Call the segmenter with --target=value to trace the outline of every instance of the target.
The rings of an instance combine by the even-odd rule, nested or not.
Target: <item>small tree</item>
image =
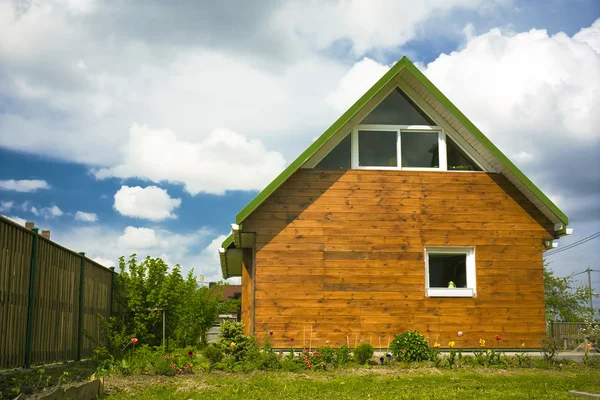
[[[589,305],[590,291],[589,287],[579,286],[573,281],[573,274],[566,277],[558,277],[554,276],[554,272],[547,268],[548,264],[544,264],[544,285],[546,320],[551,321],[574,322],[581,321],[590,317],[591,311]]]

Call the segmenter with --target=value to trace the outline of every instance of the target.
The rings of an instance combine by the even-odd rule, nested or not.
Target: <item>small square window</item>
[[[428,297],[473,297],[475,294],[475,269],[474,250],[471,248],[428,248],[425,250],[426,256],[426,287]]]
[[[359,166],[380,167],[397,167],[397,131],[374,131],[358,130],[358,156]]]
[[[402,167],[415,168],[439,168],[438,132],[401,132],[401,153]]]

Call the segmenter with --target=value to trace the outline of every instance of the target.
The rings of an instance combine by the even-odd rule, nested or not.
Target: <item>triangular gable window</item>
[[[360,124],[383,125],[436,125],[430,118],[417,107],[407,95],[398,88],[395,88]]]
[[[471,157],[464,152],[447,134],[446,136],[447,160],[447,170],[479,171],[483,170],[473,161]]]
[[[351,169],[351,136],[349,133],[345,138],[324,157],[315,167],[317,169]]]

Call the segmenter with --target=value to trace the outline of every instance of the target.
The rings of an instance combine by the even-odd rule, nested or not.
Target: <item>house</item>
[[[403,58],[237,215],[232,231],[219,250],[223,277],[242,277],[242,318],[248,333],[260,335],[266,329],[273,330],[273,347],[312,346],[355,344],[359,339],[369,341],[376,347],[385,347],[393,336],[406,330],[417,330],[431,342],[446,347],[450,340],[463,348],[479,348],[481,338],[490,346],[540,348],[539,340],[545,337],[543,262],[543,252],[556,244],[552,240],[569,233],[567,216],[462,114],[407,58]]]

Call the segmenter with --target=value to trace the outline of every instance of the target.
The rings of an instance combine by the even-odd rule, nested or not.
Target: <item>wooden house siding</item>
[[[385,347],[393,336],[406,330],[416,330],[425,335],[432,345],[436,339],[444,348],[451,339],[460,347],[479,347],[480,337],[495,347],[494,335],[501,335],[501,347],[539,347],[539,340],[545,336],[544,302],[542,265],[543,239],[553,239],[553,224],[503,175],[486,173],[353,170],[342,171],[299,170],[243,222],[244,232],[256,232],[255,262],[245,261],[242,274],[242,317],[249,330],[260,337],[265,329],[273,330],[273,347],[308,346],[312,334],[312,346],[353,344],[360,339]],[[474,246],[476,259],[477,296],[473,298],[429,298],[425,296],[425,274],[424,249],[428,246]],[[456,335],[458,331],[464,332],[463,338]]]

